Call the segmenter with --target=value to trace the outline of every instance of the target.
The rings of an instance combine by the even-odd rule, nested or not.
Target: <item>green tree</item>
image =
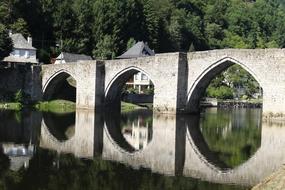
[[[127,51],[129,49],[136,44],[136,42],[134,38],[130,38],[128,41],[127,46]]]
[[[90,6],[90,5],[92,1],[88,0],[75,0],[73,4],[73,11],[75,15],[76,21],[74,28],[74,32],[75,44],[76,49],[74,50],[78,53],[81,53],[91,55],[92,53],[93,47],[92,26],[91,22],[92,23],[94,22],[94,18],[92,10],[92,6]]]
[[[9,55],[13,48],[13,46],[11,38],[10,38],[7,30],[3,24],[0,24],[0,61],[2,60]]]
[[[26,21],[22,18],[17,19],[14,23],[13,22],[10,26],[10,28],[13,32],[14,33],[20,33],[25,36],[29,36],[30,34],[27,28],[28,28]]]
[[[94,57],[98,59],[110,59],[115,58],[115,51],[116,53],[115,44],[114,46],[115,41],[113,37],[109,35],[107,35],[103,37],[102,41],[100,41],[97,43],[96,48],[93,52]]]

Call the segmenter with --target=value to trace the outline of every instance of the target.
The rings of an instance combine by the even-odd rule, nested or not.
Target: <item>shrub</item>
[[[18,90],[15,94],[14,101],[20,103],[24,102],[23,101],[23,96],[24,98],[22,90]]]

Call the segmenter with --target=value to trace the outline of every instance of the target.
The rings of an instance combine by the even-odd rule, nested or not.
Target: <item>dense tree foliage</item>
[[[221,99],[226,99],[239,98],[237,99],[245,98],[243,99],[252,98],[259,98],[253,96],[258,94],[260,96],[262,95],[262,91],[260,86],[258,82],[254,79],[252,75],[240,66],[238,65],[233,65],[214,78],[211,82],[207,89],[206,88],[205,96],[210,97]]]
[[[9,54],[12,50],[12,41],[8,34],[7,30],[6,30],[5,26],[0,23],[0,37],[1,35],[0,40],[0,61],[5,57],[9,55]]]
[[[186,51],[201,50],[220,48],[252,48],[285,47],[285,25],[284,21],[285,15],[285,3],[280,0],[258,0],[254,1],[236,0],[153,0],[71,0],[40,0],[36,1],[24,0],[2,0],[0,4],[0,22],[11,30],[34,36],[34,44],[39,50],[40,60],[46,61],[45,57],[60,50],[55,46],[63,40],[63,50],[78,53],[83,53],[100,58],[111,58],[117,56],[126,50],[129,39],[148,41],[150,46],[157,52]]]

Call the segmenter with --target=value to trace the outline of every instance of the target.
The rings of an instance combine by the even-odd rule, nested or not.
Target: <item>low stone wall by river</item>
[[[227,108],[262,108],[262,102],[253,102],[241,100],[229,100],[219,101],[216,99],[210,98],[206,98],[208,99],[205,99],[200,102],[200,106],[203,107],[210,107]]]
[[[217,107],[224,108],[262,108],[262,103],[256,102],[258,103],[243,101],[220,101],[222,102],[218,102]]]

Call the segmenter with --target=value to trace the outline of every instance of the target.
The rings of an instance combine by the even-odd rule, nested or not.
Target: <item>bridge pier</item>
[[[103,63],[99,61],[95,61],[84,64],[78,64],[78,75],[81,77],[77,77],[78,82],[77,85],[76,104],[76,108],[83,109],[90,109],[92,110],[101,108],[104,104],[104,75],[105,75]]]
[[[156,85],[155,83],[153,106],[153,111],[157,113],[171,113],[169,114],[184,113],[185,111],[185,106],[187,98],[187,81],[188,70],[187,59],[187,55],[183,53],[178,53],[173,55],[167,54],[160,56],[161,55],[156,56],[155,63],[156,61],[158,72],[158,77]],[[164,69],[158,69],[162,67]]]
[[[284,86],[285,88],[285,83],[283,84],[272,84],[274,83],[270,84],[264,88],[263,97],[263,115],[267,117],[285,117],[283,116],[285,113],[285,103],[284,105],[285,99],[285,91]]]

